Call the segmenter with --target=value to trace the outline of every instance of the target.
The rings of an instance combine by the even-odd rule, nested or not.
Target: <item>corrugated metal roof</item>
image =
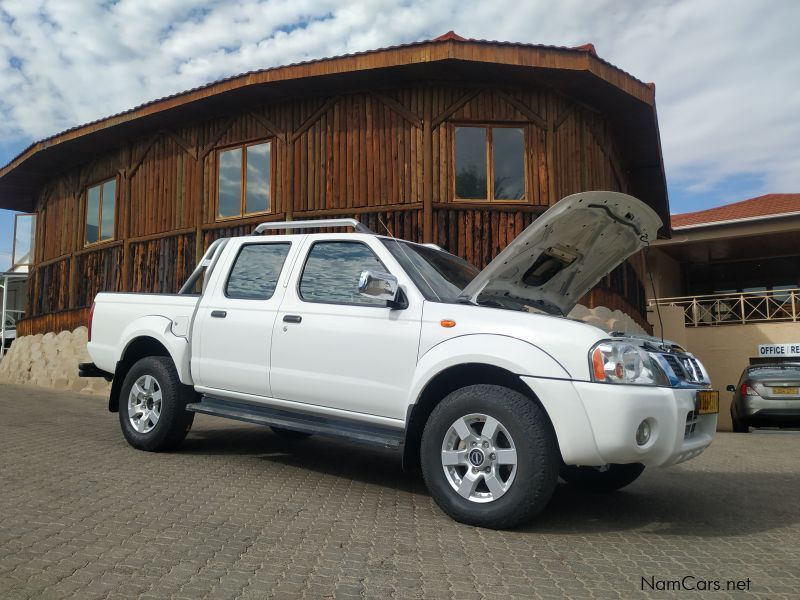
[[[66,129],[31,144],[19,153],[0,169],[0,171],[17,160],[39,144],[45,145],[61,137],[81,129],[99,124],[105,121],[111,121],[149,107],[229,82],[282,69],[296,67],[395,50],[439,43],[455,42],[476,43],[501,46],[564,51],[590,54],[602,63],[616,70],[635,81],[644,85],[653,86],[653,84],[643,82],[632,75],[599,57],[592,43],[576,47],[561,46],[464,38],[453,31],[450,31],[436,38],[375,49],[303,61],[240,73],[205,84],[143,103],[123,111]]]

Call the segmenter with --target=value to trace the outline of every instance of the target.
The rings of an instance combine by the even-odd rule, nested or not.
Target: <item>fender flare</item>
[[[474,383],[495,383],[516,389],[535,400],[535,394],[524,382],[523,377],[530,373],[538,376],[564,380],[569,378],[569,373],[557,360],[535,345],[511,336],[496,334],[465,334],[442,342],[428,350],[418,361],[408,398],[406,410],[403,461],[404,468],[413,468],[419,465],[418,449],[425,423],[430,413],[444,395],[462,383],[462,379],[452,380],[450,375],[456,369],[470,366],[494,369],[494,373],[486,373],[476,368],[470,368],[463,382],[465,386]],[[430,395],[425,394],[429,389],[436,393]],[[478,379],[470,381],[470,375]],[[444,388],[434,387],[440,383]]]
[[[122,361],[131,344],[136,340],[145,337],[154,339],[163,345],[167,350],[175,366],[180,382],[186,385],[193,385],[190,369],[190,348],[187,338],[174,335],[171,330],[172,320],[166,317],[158,315],[148,315],[135,320],[128,325],[122,332],[118,355],[120,361]]]
[[[407,412],[416,404],[425,388],[438,374],[451,367],[471,363],[483,364],[498,367],[519,376],[543,377],[557,379],[571,379],[570,374],[556,359],[537,346],[515,337],[496,334],[466,334],[445,340],[429,349],[418,361],[408,398]]]

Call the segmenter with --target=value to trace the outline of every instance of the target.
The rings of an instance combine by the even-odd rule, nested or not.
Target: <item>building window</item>
[[[15,214],[14,235],[12,254],[12,268],[20,266],[29,266],[33,264],[33,254],[35,246],[36,214]]]
[[[268,212],[271,206],[270,174],[271,162],[271,142],[259,142],[218,151],[218,199],[217,218],[222,219],[240,217],[245,215]]]
[[[526,199],[525,155],[525,137],[523,128],[500,126],[455,126],[455,198],[461,200],[504,201],[518,201]]]
[[[86,211],[85,244],[88,245],[113,239],[115,235],[115,216],[117,183],[116,179],[111,179],[88,188],[86,195]]]

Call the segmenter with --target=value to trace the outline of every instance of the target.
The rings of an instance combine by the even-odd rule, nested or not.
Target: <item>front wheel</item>
[[[560,469],[560,476],[567,483],[586,491],[597,492],[613,492],[630,484],[638,478],[644,470],[644,465],[637,463],[629,464],[610,464],[598,467],[565,465]]]
[[[156,452],[174,449],[181,444],[192,425],[194,413],[186,410],[186,405],[194,400],[194,391],[191,387],[181,384],[171,358],[156,356],[143,358],[134,364],[126,376],[120,391],[119,416],[122,431],[129,444],[137,449]]]
[[[529,520],[543,509],[552,496],[557,480],[559,453],[554,433],[544,410],[531,399],[516,391],[499,386],[482,384],[469,386],[452,392],[433,410],[423,431],[421,447],[421,463],[424,480],[433,498],[442,509],[455,520],[472,525],[497,529],[511,528]]]

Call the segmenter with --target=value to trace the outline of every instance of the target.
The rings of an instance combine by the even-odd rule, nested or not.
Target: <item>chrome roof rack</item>
[[[359,233],[374,234],[374,232],[356,219],[346,218],[339,218],[337,219],[301,220],[295,221],[266,222],[258,225],[254,230],[252,235],[257,235],[268,230],[277,230],[282,229],[291,230],[308,229],[328,227],[353,227],[355,231]]]

